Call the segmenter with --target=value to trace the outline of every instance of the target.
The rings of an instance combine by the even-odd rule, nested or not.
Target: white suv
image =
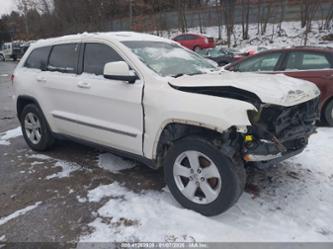
[[[26,142],[33,150],[42,151],[50,148],[56,138],[67,138],[106,148],[120,154],[142,162],[153,168],[164,167],[165,180],[173,196],[185,207],[209,216],[218,214],[227,210],[238,200],[245,186],[246,176],[245,166],[257,166],[264,167],[278,162],[303,151],[311,134],[315,132],[315,123],[319,116],[318,108],[320,92],[316,86],[308,82],[291,78],[281,75],[274,76],[245,73],[222,72],[213,64],[191,51],[184,48],[172,41],[150,35],[126,32],[106,33],[83,34],[39,41],[31,46],[15,70],[13,83],[16,90],[17,111]]]

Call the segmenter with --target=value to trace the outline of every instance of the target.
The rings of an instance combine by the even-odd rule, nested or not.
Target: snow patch
[[[17,137],[22,136],[22,132],[21,127],[19,127],[14,129],[6,131],[7,132],[0,133],[0,145],[10,145],[10,141],[9,140]]]
[[[42,202],[38,202],[33,205],[27,207],[23,209],[17,211],[13,213],[6,217],[1,218],[0,221],[0,226],[1,226],[10,221],[20,216],[24,215],[30,211],[38,207]]]
[[[78,196],[76,196],[76,200],[77,199],[79,203],[86,203],[87,202],[87,198]]]
[[[28,158],[34,159],[47,160],[54,160],[54,159],[48,156],[41,154],[31,154],[33,155],[29,155]]]
[[[103,198],[112,196],[114,193],[114,189],[119,189],[119,187],[120,185],[116,182],[109,185],[103,185],[98,187],[94,189],[89,191],[87,196],[88,196],[89,203],[90,202],[100,202]]]
[[[6,237],[7,236],[3,235],[1,236],[0,237],[0,242],[1,242],[5,241]]]
[[[99,155],[98,164],[99,167],[107,170],[112,172],[116,174],[123,170],[130,169],[134,167],[135,167],[135,163],[131,161],[123,159],[123,158],[116,156],[110,153],[104,153],[106,154],[101,154]]]
[[[110,197],[109,201],[98,210],[98,217],[89,225],[95,230],[92,234],[81,237],[80,242],[117,242],[128,241],[175,242],[278,242],[329,242],[333,240],[333,214],[331,210],[333,199],[333,169],[332,165],[333,157],[333,128],[320,128],[317,134],[312,136],[309,144],[304,153],[277,166],[263,171],[256,171],[254,175],[250,176],[249,183],[258,185],[259,193],[253,193],[248,189],[249,193],[244,193],[236,205],[224,214],[209,218],[183,208],[166,192],[148,191],[140,193],[135,193],[117,183],[99,187],[88,192],[88,201],[97,202],[106,197]]]
[[[36,161],[34,162],[32,162],[31,165],[32,166],[44,164],[44,162],[40,162]]]
[[[46,177],[47,181],[48,180],[56,178],[60,178],[69,177],[71,173],[80,169],[81,169],[81,166],[77,164],[72,162],[68,162],[60,160],[55,164],[55,167],[61,167],[62,169],[62,171],[56,173]]]

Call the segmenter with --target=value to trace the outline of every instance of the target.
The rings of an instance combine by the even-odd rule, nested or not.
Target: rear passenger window
[[[108,46],[103,44],[99,44],[91,43],[90,44],[86,44],[85,48],[84,59],[84,67],[83,72],[98,75],[103,75],[104,67],[106,63],[119,61],[123,61],[123,60],[120,56],[115,50]]]
[[[173,39],[176,41],[186,40],[186,36],[184,35],[180,35],[176,37]]]
[[[194,35],[187,35],[186,38],[186,40],[195,40],[199,39],[199,37]]]
[[[57,45],[53,47],[50,57],[49,62],[48,69],[52,71],[57,71],[67,73],[76,73],[77,69],[79,52],[79,44],[65,44],[63,45]]]
[[[326,57],[325,54],[309,52],[303,52],[299,51],[301,52],[293,52],[289,53],[287,61],[286,70],[310,70],[325,69],[330,68],[332,67],[330,63]]]
[[[25,67],[30,68],[44,70],[46,69],[48,57],[51,49],[51,47],[40,47],[42,48],[38,48],[32,51],[24,65]]]

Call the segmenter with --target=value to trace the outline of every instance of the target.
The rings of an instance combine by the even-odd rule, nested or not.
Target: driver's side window
[[[280,57],[282,53],[273,53],[271,54],[267,54],[250,58],[251,59],[246,60],[239,64],[237,71],[244,72],[268,71],[274,71],[276,67]]]
[[[112,48],[104,44],[92,43],[86,43],[85,46],[84,55],[83,72],[98,75],[103,75],[104,67],[106,63],[120,61],[124,61],[118,53]]]

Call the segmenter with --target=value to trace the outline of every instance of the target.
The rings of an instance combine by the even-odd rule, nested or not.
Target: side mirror
[[[135,82],[138,78],[138,76],[134,75],[130,75],[130,70],[129,66],[126,62],[122,61],[118,61],[116,62],[112,62],[105,64],[104,69],[104,78],[114,80],[122,81],[126,81],[131,84],[134,84]]]

